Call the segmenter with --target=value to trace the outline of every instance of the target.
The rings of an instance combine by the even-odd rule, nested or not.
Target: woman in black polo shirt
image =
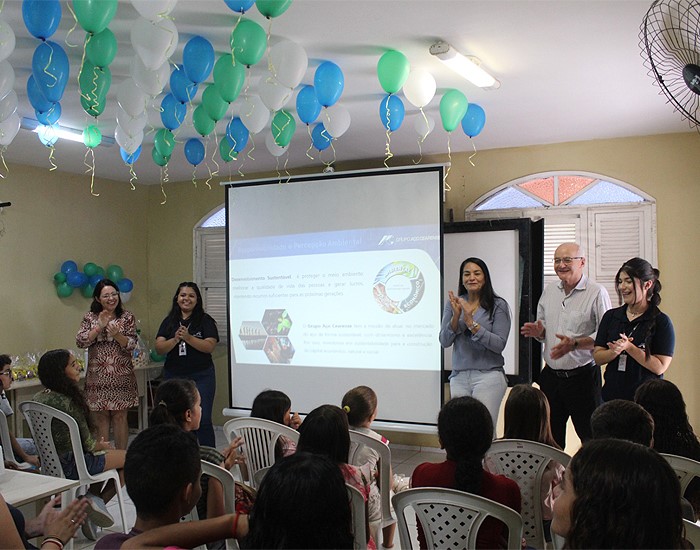
[[[622,306],[607,311],[601,321],[595,341],[594,358],[597,365],[607,364],[602,391],[603,400],[622,399],[633,400],[636,388],[647,379],[661,378],[671,363],[675,344],[675,335],[673,325],[669,317],[659,310],[661,284],[659,280],[659,271],[643,258],[631,258],[621,267],[616,276],[615,284]]]

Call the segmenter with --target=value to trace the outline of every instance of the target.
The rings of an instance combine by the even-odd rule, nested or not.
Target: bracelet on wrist
[[[41,546],[43,546],[48,543],[53,544],[59,548],[59,550],[63,550],[64,546],[64,544],[62,540],[55,536],[48,536],[43,539]]]

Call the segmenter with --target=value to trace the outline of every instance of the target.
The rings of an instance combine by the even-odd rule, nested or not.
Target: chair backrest
[[[486,456],[487,468],[494,473],[503,475],[516,482],[520,488],[522,503],[523,535],[529,546],[536,548],[545,548],[545,538],[542,520],[542,478],[551,460],[566,467],[572,457],[564,452],[544,444],[518,439],[503,439],[494,441]]]
[[[381,526],[384,527],[396,522],[391,513],[391,496],[390,491],[392,486],[391,481],[391,452],[389,447],[381,441],[360,432],[353,430],[349,430],[351,442],[348,463],[353,465],[362,466],[356,458],[364,446],[376,452],[379,457],[378,467],[379,469],[379,477],[378,484],[381,500],[381,513],[382,519]]]
[[[490,516],[502,521],[508,528],[508,549],[520,549],[523,529],[523,520],[519,514],[506,506],[486,498],[453,489],[439,488],[416,488],[403,491],[394,495],[392,499],[398,522],[401,549],[414,548],[409,531],[407,513],[414,511],[425,536],[425,542],[428,549],[448,548],[459,549],[476,549],[477,533],[484,520]]]
[[[346,484],[347,493],[350,500],[352,516],[354,541],[354,550],[363,550],[367,548],[366,513],[366,502],[361,492],[356,488]]]
[[[221,467],[206,461],[201,460],[202,474],[207,475],[217,480],[223,485],[224,507],[225,513],[230,514],[235,513],[235,481],[233,475],[227,470]],[[239,545],[235,539],[226,539],[225,544],[227,550],[232,549],[238,549]]]
[[[700,462],[684,457],[676,455],[661,453],[661,456],[663,456],[675,471],[681,486],[681,494],[684,494],[689,484],[695,476],[700,476]]]
[[[0,445],[2,446],[5,458],[7,460],[15,462],[19,462],[15,457],[12,447],[10,435],[9,428],[6,416],[2,410],[0,410]]]
[[[272,467],[265,467],[256,471],[254,475],[253,474],[254,486],[259,489],[260,485],[261,484],[263,479],[270,469]]]
[[[700,548],[700,527],[697,523],[684,519],[683,518],[683,523],[685,530],[685,539],[692,544],[695,549]]]
[[[224,432],[229,442],[237,436],[243,437],[244,443],[242,449],[246,462],[246,467],[248,471],[249,480],[253,488],[257,488],[254,477],[256,472],[262,468],[271,466],[275,461],[275,449],[277,441],[283,436],[297,443],[300,435],[293,429],[278,423],[264,419],[243,417],[229,420],[224,425]]]

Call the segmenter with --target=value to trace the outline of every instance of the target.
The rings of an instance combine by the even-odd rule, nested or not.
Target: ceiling
[[[349,110],[351,121],[348,131],[333,143],[338,162],[385,157],[386,136],[379,117],[379,104],[384,94],[377,77],[377,61],[389,48],[405,53],[412,67],[428,70],[436,79],[438,92],[425,111],[436,119],[436,128],[422,143],[422,154],[448,153],[448,135],[440,124],[439,99],[448,88],[460,89],[471,102],[481,104],[486,114],[486,126],[471,143],[459,127],[450,136],[449,149],[453,152],[542,144],[690,131],[688,123],[665,100],[644,67],[639,45],[639,27],[651,1],[625,0],[474,1],[468,0],[295,0],[285,13],[267,22],[254,6],[246,15],[271,31],[271,44],[287,38],[303,46],[310,62],[301,84],[313,84],[314,71],[324,60],[334,61],[343,71],[346,86],[338,103]],[[179,44],[170,61],[181,64],[184,44],[196,34],[209,39],[218,55],[227,50],[230,33],[237,17],[221,0],[179,0],[171,14],[179,34]],[[310,141],[305,125],[299,122],[287,155],[276,158],[266,149],[264,129],[238,159],[225,166],[216,153],[222,176],[259,173],[284,166],[319,171],[334,158],[332,150],[308,152]],[[109,27],[117,37],[119,51],[112,65],[112,87],[98,124],[104,136],[114,136],[118,86],[130,75],[130,60],[135,55],[129,32],[139,15],[129,1],[120,0],[117,12]],[[10,24],[16,35],[16,48],[8,59],[15,72],[20,116],[36,118],[25,92],[34,50],[39,43],[25,28],[20,0],[5,0],[0,17]],[[50,38],[63,46],[70,58],[71,76],[61,103],[60,125],[81,129],[93,122],[81,109],[77,79],[83,48],[66,46],[65,39],[75,21],[63,1],[63,15],[58,31]],[[428,53],[429,46],[440,39],[450,43],[463,54],[477,56],[502,85],[498,90],[481,90],[456,75]],[[5,153],[7,161],[50,168],[49,150],[41,144],[35,134],[22,128]],[[418,135],[413,126],[419,111],[405,100],[406,114],[402,127],[391,135],[390,150],[396,156],[419,158]],[[95,148],[95,176],[129,182],[130,174],[116,145]],[[59,170],[86,176],[85,145],[59,140],[52,157]],[[162,171],[151,159],[153,131],[144,140],[143,153],[134,167],[139,183],[159,183]],[[193,167],[185,158],[182,144],[177,145],[167,169],[168,181],[192,180]],[[212,136],[205,161],[197,167],[196,178],[201,181],[217,168],[211,160],[214,145]],[[253,94],[268,64],[263,60],[250,69],[249,94]],[[160,95],[149,109],[149,124],[160,129]],[[189,117],[176,136],[182,142],[196,134]],[[67,40],[80,44],[85,35],[79,25]],[[295,94],[286,108],[295,112]],[[229,111],[229,117],[243,99],[244,93]],[[220,122],[217,131],[221,137],[226,123]],[[202,86],[193,103],[201,102]]]

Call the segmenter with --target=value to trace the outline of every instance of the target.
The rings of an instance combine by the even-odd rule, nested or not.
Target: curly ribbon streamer
[[[418,161],[412,160],[413,164],[419,164],[422,160],[423,155],[422,154],[422,144],[430,133],[429,122],[425,113],[422,106],[420,108],[420,112],[426,125],[426,133],[420,137],[417,141],[419,149],[419,157]]]
[[[57,165],[55,164],[54,159],[55,148],[52,144],[52,146],[50,146],[50,151],[48,159],[50,164],[51,164],[51,169],[50,167],[49,171],[53,171],[57,169]]]
[[[469,161],[472,167],[475,167],[475,163],[472,160],[473,157],[477,155],[477,150],[474,142],[472,138],[470,136],[470,141],[472,145],[474,151],[468,158]]]
[[[229,42],[230,47],[230,51],[232,59],[232,66],[236,66],[236,60],[234,42],[233,36],[235,31],[237,27],[240,23],[244,15],[241,13],[236,20],[231,31]]]
[[[161,192],[163,196],[163,201],[159,204],[163,205],[166,204],[167,200],[167,196],[165,192],[163,184],[164,182],[164,171],[163,167],[161,167],[160,174],[160,186]],[[165,173],[165,179],[167,182],[167,170]]]
[[[255,159],[252,154],[256,147],[254,139],[254,134],[249,134],[249,139],[252,144],[252,146],[249,150],[246,155],[250,160],[255,161]]]
[[[281,183],[281,173],[279,167],[279,157],[275,157],[276,164],[275,168],[278,181],[278,183]]]
[[[78,23],[77,17],[74,12],[71,6],[71,3],[67,2],[66,1],[66,5],[70,12],[74,20],[73,25],[66,35],[66,37],[64,41],[67,46],[71,48],[77,47],[81,44],[71,44],[68,40],[72,33],[77,29]]]
[[[138,179],[133,167],[133,163],[132,165],[129,165],[130,171],[129,169],[130,175],[130,180],[129,180],[131,191],[134,191],[136,188],[134,184],[134,182]]]
[[[0,3],[0,14],[4,8],[5,2],[5,0],[2,0]]]
[[[389,107],[389,101],[385,101],[387,123],[386,124],[386,136],[385,153],[384,164],[385,168],[389,169],[387,162],[394,156],[391,150],[391,138],[390,121],[391,113]]]
[[[91,148],[87,148],[84,159],[84,165],[87,166],[87,170],[85,170],[85,173],[91,173],[90,194],[97,197],[101,195],[94,192],[95,163],[94,150]],[[91,161],[92,162],[88,163],[88,158],[89,154],[91,157]]]
[[[193,167],[192,178],[192,182],[195,188],[197,187],[196,174],[196,167]]]
[[[310,125],[306,124],[307,129],[307,133],[309,137],[310,142],[309,146],[306,151],[306,156],[311,160],[315,160],[315,158],[309,153],[312,151],[313,147],[313,139]]]
[[[285,157],[284,170],[287,176],[287,180],[283,183],[288,184],[291,179],[291,174],[288,170],[287,165],[288,167],[289,157],[289,151],[287,150],[286,154],[285,152]]]
[[[447,179],[451,169],[451,147],[450,145],[451,133],[448,133],[448,140],[447,144],[448,154],[448,161],[449,161],[446,172],[443,180],[444,186],[445,191],[451,191],[451,188],[447,182]]]
[[[0,148],[0,159],[5,170],[8,175],[9,175],[9,169],[7,166],[6,161],[4,155],[7,149],[7,146],[2,146],[2,148]],[[5,179],[5,174],[1,173],[0,174],[0,178]],[[0,10],[1,12],[1,7]]]
[[[46,42],[50,49],[51,53],[44,68],[43,67],[43,72],[51,78],[53,79],[53,83],[46,86],[50,88],[55,86],[58,82],[58,78],[49,71],[48,68],[51,64],[53,56],[53,47]]]
[[[209,182],[215,177],[219,175],[220,167],[215,157],[216,153],[219,149],[220,140],[218,139],[218,135],[215,128],[214,134],[215,138],[214,137],[215,142],[214,145],[211,159],[215,166],[215,170],[212,172],[208,162],[206,162],[206,166],[209,173],[209,176],[205,182],[209,189],[211,189]],[[205,159],[206,157],[206,148],[209,143],[209,138],[208,136],[205,145]]]

